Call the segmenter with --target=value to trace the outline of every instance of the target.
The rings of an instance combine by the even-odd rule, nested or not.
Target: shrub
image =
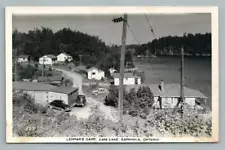
[[[67,86],[72,86],[73,85],[73,81],[70,79],[65,79],[62,81],[62,85]]]
[[[186,105],[184,105],[184,112],[183,117],[178,113],[173,114],[173,110],[162,110],[154,111],[150,109],[151,112],[147,111],[147,107],[143,108],[133,105],[129,109],[137,112],[138,114],[139,111],[145,113],[142,119],[136,115],[138,117],[132,117],[128,115],[124,115],[121,123],[113,122],[106,118],[98,106],[94,106],[91,111],[92,111],[92,115],[86,120],[79,120],[75,117],[71,116],[67,113],[63,112],[54,111],[48,108],[46,113],[41,113],[40,109],[44,109],[44,107],[38,106],[34,103],[35,108],[39,110],[34,113],[30,113],[25,109],[34,110],[29,107],[21,107],[25,105],[31,106],[29,105],[34,102],[28,95],[19,92],[13,94],[13,131],[16,136],[31,137],[58,137],[56,136],[82,137],[86,136],[87,137],[100,137],[104,136],[111,137],[120,136],[127,137],[142,137],[161,136],[165,135],[170,137],[172,136],[176,137],[183,136],[204,137],[208,136],[210,137],[212,133],[212,122],[211,117],[204,117]],[[127,100],[125,103],[129,103]],[[146,110],[148,114],[145,112]]]
[[[112,85],[110,85],[109,92],[108,96],[106,96],[105,101],[105,105],[110,106],[117,107],[118,106],[118,102],[119,90],[116,86]]]

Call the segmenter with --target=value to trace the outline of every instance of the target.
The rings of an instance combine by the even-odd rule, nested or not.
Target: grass
[[[106,119],[103,113],[99,110],[98,106],[92,108],[92,115],[88,119],[84,120],[78,120],[75,116],[71,116],[67,113],[54,111],[38,105],[34,104],[32,99],[28,95],[24,95],[20,93],[15,93],[13,99],[13,130],[14,136],[31,137],[91,137],[89,136],[98,137],[143,137],[149,137],[156,136],[160,137],[165,136],[172,136],[176,137],[183,136],[206,137],[211,137],[211,117],[206,118],[198,116],[195,112],[188,110],[185,113],[184,119],[180,118],[179,114],[174,115],[168,111],[152,111],[146,119],[142,119],[138,117],[132,117],[128,115],[124,115],[122,123],[115,123],[110,120]]]

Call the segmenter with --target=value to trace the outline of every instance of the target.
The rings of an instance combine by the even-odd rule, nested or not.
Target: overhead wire
[[[146,22],[147,22],[150,29],[150,31],[153,35],[156,40],[156,36],[152,26],[151,25],[148,18],[146,14],[145,13]]]
[[[137,39],[129,24],[127,21],[128,30],[129,29],[137,43],[140,44],[140,43]]]

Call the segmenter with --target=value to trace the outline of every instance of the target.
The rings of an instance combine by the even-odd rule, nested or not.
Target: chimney
[[[160,84],[161,90],[160,88],[161,92],[164,92],[164,81],[162,79]]]

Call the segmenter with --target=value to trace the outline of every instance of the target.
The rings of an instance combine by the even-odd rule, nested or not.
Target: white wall
[[[55,61],[54,61],[50,58],[46,56],[42,56],[44,57],[40,57],[39,60],[39,64],[50,65],[54,64],[57,62]],[[44,60],[44,64],[43,62]]]
[[[138,84],[141,84],[141,78],[138,78]]]
[[[54,64],[53,63],[52,59],[46,56],[42,56],[44,57],[39,58],[39,64],[50,65]]]
[[[30,95],[35,101],[35,103],[42,104],[40,105],[45,105],[52,101],[57,100],[62,100],[66,103],[64,104],[68,104],[68,95],[63,93],[50,92],[46,91],[24,91],[24,93],[26,93]]]
[[[134,85],[135,83],[135,78],[124,78],[123,82],[125,86],[126,85]],[[119,85],[119,78],[114,78],[114,85]]]
[[[185,103],[186,103],[193,107],[195,106],[195,102],[196,98],[185,98]]]
[[[49,92],[49,102],[56,100],[62,100],[66,103],[64,104],[68,104],[68,95],[63,93],[51,92]]]
[[[28,58],[18,58],[18,62],[28,62]]]
[[[93,79],[100,80],[105,77],[105,73],[102,71],[94,70],[92,70],[88,72],[88,79]],[[94,73],[94,74],[93,75],[93,73]]]
[[[67,55],[66,57],[65,55],[61,53],[61,55],[60,53],[57,57],[57,61],[59,61],[63,62],[67,59]]]
[[[162,108],[173,108],[177,105],[178,99],[178,97],[169,97],[171,98],[166,97],[162,97]],[[194,107],[195,105],[195,98],[185,98],[185,103],[186,103],[191,106]],[[159,107],[159,102],[157,102],[158,98],[158,96],[155,96],[154,99],[154,104],[158,109]]]
[[[35,103],[43,105],[46,105],[48,103],[49,99],[49,93],[45,91],[23,91],[26,93],[30,95],[35,101]]]
[[[66,60],[71,61],[72,59],[72,57],[70,56],[65,55],[62,53],[57,56],[57,61],[61,62],[65,62]]]

